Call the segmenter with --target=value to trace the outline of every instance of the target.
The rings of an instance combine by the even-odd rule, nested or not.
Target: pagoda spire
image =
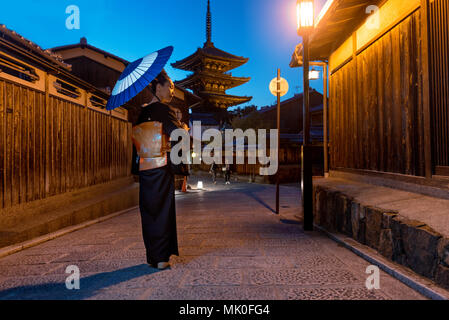
[[[208,0],[207,8],[206,27],[206,36],[207,42],[206,40],[205,46],[209,46],[213,45],[212,41],[211,40],[211,36],[212,22],[210,6],[210,0]]]

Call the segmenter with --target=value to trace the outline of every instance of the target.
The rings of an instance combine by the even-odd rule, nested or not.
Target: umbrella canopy
[[[160,73],[173,53],[174,47],[170,46],[152,53],[142,58],[135,61],[127,66],[116,83],[106,107],[107,110],[112,110],[121,106],[133,98],[149,85],[154,78]]]

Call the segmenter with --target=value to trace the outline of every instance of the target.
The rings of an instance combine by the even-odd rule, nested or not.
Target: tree
[[[235,129],[239,128],[243,130],[252,129],[256,130],[261,129],[274,129],[276,126],[276,122],[275,124],[276,119],[270,119],[270,117],[267,117],[265,113],[262,113],[256,110],[255,110],[244,116],[238,117],[233,118],[231,122],[232,127]]]

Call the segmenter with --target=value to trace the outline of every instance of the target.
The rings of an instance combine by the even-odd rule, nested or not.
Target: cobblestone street
[[[191,190],[186,194],[177,194],[177,222],[180,256],[171,258],[171,268],[163,271],[156,270],[146,264],[141,229],[139,210],[135,209],[119,216],[0,259],[0,299],[225,299],[259,299],[263,300],[294,299],[424,299],[424,297],[385,273],[381,271],[380,289],[371,291],[365,288],[367,262],[318,232],[304,232],[301,225],[292,217],[300,211],[299,188],[281,186],[281,216],[274,215],[275,199],[275,186],[238,182],[227,185],[221,180],[214,186],[209,179],[203,179],[205,191]],[[65,285],[66,269],[70,265],[78,265],[81,275],[80,290],[68,290]],[[196,187],[194,177],[190,183]]]

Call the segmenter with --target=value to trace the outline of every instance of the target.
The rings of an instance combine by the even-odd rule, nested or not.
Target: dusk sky
[[[150,53],[172,44],[175,49],[169,64],[180,60],[195,52],[198,47],[202,47],[206,39],[205,31],[207,0],[175,0],[171,1],[131,0],[127,1],[109,0],[24,0],[3,2],[0,14],[0,22],[45,49],[68,44],[78,43],[81,37],[86,37],[89,44],[128,60],[133,61]],[[254,104],[260,107],[273,104],[275,99],[268,90],[269,81],[276,76],[276,69],[281,67],[281,75],[289,82],[290,90],[282,99],[288,99],[295,93],[302,92],[302,69],[292,69],[288,66],[293,50],[300,40],[296,33],[295,0],[211,0],[212,22],[212,40],[216,47],[233,54],[249,58],[249,63],[231,71],[234,76],[251,77],[251,82],[227,91],[228,94],[253,96],[253,100],[241,106]],[[69,14],[64,13],[69,5],[77,5],[80,10],[80,30],[69,30],[65,27]],[[189,73],[167,66],[166,70],[175,81],[185,78]],[[312,87],[322,92],[322,79],[310,82]],[[316,16],[326,0],[316,0]]]

